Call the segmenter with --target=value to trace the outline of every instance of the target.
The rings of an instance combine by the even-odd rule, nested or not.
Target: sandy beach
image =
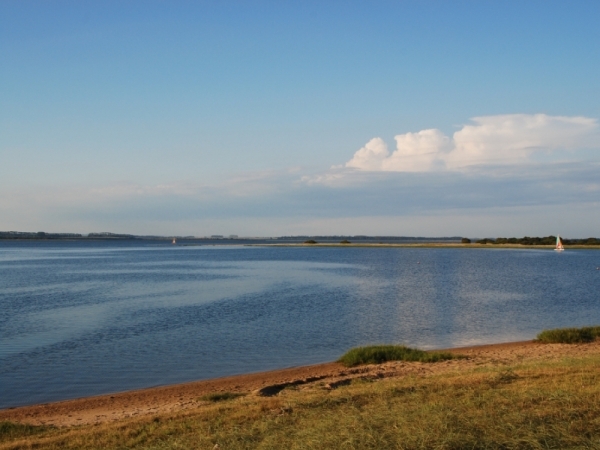
[[[347,368],[335,362],[193,382],[64,401],[0,410],[0,421],[6,421],[39,425],[43,424],[64,427],[86,424],[96,424],[136,417],[190,410],[207,403],[202,397],[211,394],[228,392],[264,396],[275,396],[284,388],[293,386],[299,389],[332,389],[350,383],[353,379],[362,378],[373,380],[387,378],[413,376],[424,377],[445,372],[455,372],[482,366],[499,366],[525,362],[560,360],[564,358],[600,354],[600,342],[573,345],[563,344],[543,344],[533,341],[456,348],[447,350],[465,356],[465,358],[436,363],[396,362]]]

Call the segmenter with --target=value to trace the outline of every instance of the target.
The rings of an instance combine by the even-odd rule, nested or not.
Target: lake
[[[350,347],[374,343],[398,343],[429,349],[531,339],[543,328],[600,324],[600,251],[570,249],[561,254],[550,250],[409,248],[347,248],[216,246],[175,246],[159,241],[90,242],[0,241],[0,408],[58,400],[335,360]]]

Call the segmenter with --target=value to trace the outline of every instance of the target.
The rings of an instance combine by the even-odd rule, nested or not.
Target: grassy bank
[[[341,357],[338,361],[347,367],[352,367],[364,364],[380,364],[389,361],[429,362],[436,362],[453,359],[457,356],[450,353],[438,352],[428,352],[421,350],[399,345],[376,345],[374,346],[358,347],[350,350]]]
[[[165,414],[101,425],[75,427],[67,429],[5,425],[0,426],[0,449],[46,448],[55,449],[103,448],[139,449],[213,449],[217,443],[219,449],[431,449],[501,449],[600,448],[600,355],[554,362],[530,363],[479,368],[424,377],[402,377],[372,382],[360,381],[332,390],[317,388],[309,390],[285,389],[278,396],[267,398],[250,395],[203,402],[193,411],[176,414]]]
[[[537,341],[544,343],[562,343],[571,344],[592,342],[600,336],[600,326],[593,326],[595,327],[572,328],[568,328],[545,330],[537,335]]]

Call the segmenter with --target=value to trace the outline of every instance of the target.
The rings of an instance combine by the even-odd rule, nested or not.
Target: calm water
[[[21,405],[333,360],[350,347],[370,343],[402,343],[427,349],[533,338],[542,328],[600,324],[600,251],[502,250],[436,249],[281,248],[190,246],[184,247],[158,243],[26,242],[0,242],[0,407]]]

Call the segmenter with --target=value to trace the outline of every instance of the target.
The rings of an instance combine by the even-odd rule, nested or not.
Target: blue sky
[[[464,235],[477,236],[565,234],[576,238],[600,234],[599,120],[600,116],[600,3],[594,1],[486,2],[477,1],[313,2],[47,2],[3,1],[0,10],[0,230],[93,231],[195,235],[226,234],[257,235],[320,234]]]

